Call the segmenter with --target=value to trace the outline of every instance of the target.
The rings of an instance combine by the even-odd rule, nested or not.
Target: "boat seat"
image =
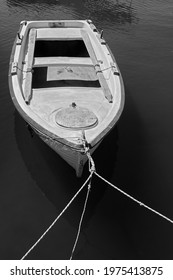
[[[63,108],[57,111],[56,115],[55,116],[55,120],[57,124],[65,128],[79,130],[84,129],[88,129],[92,127],[97,125],[98,121],[97,116],[90,110],[86,108],[77,106],[74,102],[68,107],[64,108]]]
[[[37,31],[37,39],[39,40],[57,39],[58,37],[58,40],[65,39],[81,39],[81,35],[80,28],[38,28]]]
[[[93,66],[87,66],[85,67],[73,65],[74,66],[67,66],[63,65],[61,66],[49,66],[47,70],[47,81],[56,80],[79,80],[94,81],[98,80],[95,70]]]
[[[60,57],[35,57],[34,60],[34,67],[39,67],[53,65],[86,65],[92,65],[92,60],[88,57],[62,57],[58,56]]]

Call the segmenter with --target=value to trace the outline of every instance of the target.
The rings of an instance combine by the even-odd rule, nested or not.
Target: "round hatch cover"
[[[74,103],[72,103],[72,105],[66,108],[59,109],[55,116],[55,120],[58,125],[68,128],[75,129],[80,129],[84,128],[86,129],[91,127],[97,124],[98,120],[95,114],[91,111],[86,108],[80,107],[79,107]]]

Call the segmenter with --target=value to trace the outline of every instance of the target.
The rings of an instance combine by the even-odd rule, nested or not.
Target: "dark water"
[[[173,84],[173,35],[172,31],[173,5],[173,0],[136,0],[132,1],[100,0],[32,0],[2,0],[0,4],[0,136],[0,259],[20,259],[30,247],[41,235],[87,178],[88,171],[86,166],[82,179],[76,179],[74,171],[37,137],[31,138],[24,122],[15,110],[10,98],[8,86],[8,64],[12,45],[21,20],[58,19],[82,19],[91,18],[99,30],[104,29],[104,36],[116,58],[124,79],[126,90],[126,101],[124,111],[118,125],[106,139],[94,154],[97,172],[113,183],[153,208],[173,219],[173,94],[172,90]],[[173,225],[131,201],[94,176],[91,192],[80,238],[75,254],[73,259],[173,259]],[[53,228],[28,257],[28,259],[69,259],[75,236],[86,192],[86,188]]]

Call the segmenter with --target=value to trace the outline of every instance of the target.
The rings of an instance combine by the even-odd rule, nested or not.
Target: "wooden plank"
[[[97,65],[98,63],[98,61],[94,50],[91,43],[89,36],[86,31],[82,29],[81,32],[82,37],[87,48],[89,54],[94,65]]]
[[[25,101],[28,105],[29,104],[32,96],[32,91],[31,87],[32,83],[32,74],[31,72],[27,72],[26,75],[25,82],[24,91],[24,95]]]
[[[46,40],[51,39],[58,39],[56,40],[65,39],[81,39],[81,37],[80,28],[41,28],[37,29],[37,39],[42,39]]]
[[[31,72],[32,70],[34,54],[35,45],[36,35],[36,29],[31,29],[29,34],[28,45],[28,55],[26,63],[26,67],[27,71],[25,80],[24,89],[24,98],[26,103],[29,104],[30,100],[32,96],[32,72]]]
[[[79,66],[73,65],[75,66],[65,66],[58,65],[54,66],[49,66],[47,72],[47,81],[56,80],[70,80],[95,81],[97,80],[97,76],[94,67],[92,66],[85,67]]]
[[[36,29],[31,29],[29,34],[28,49],[28,55],[27,64],[27,68],[30,68],[28,69],[29,71],[32,67],[33,63],[34,51],[35,47],[36,33]]]
[[[35,67],[53,65],[86,65],[92,65],[92,60],[88,57],[35,57],[34,60],[34,65]]]
[[[106,81],[102,72],[98,61],[90,39],[89,36],[85,30],[81,30],[81,33],[86,46],[89,54],[91,58],[94,65],[95,65],[96,71],[99,81],[104,93],[105,97],[110,103],[113,102],[113,97]]]

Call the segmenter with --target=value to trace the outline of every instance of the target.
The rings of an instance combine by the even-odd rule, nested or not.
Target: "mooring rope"
[[[94,161],[92,157],[87,143],[85,137],[83,133],[84,139],[82,139],[85,153],[88,158],[90,175],[88,177],[84,183],[61,212],[41,236],[25,254],[20,260],[24,260],[26,257],[36,246],[51,229],[58,220],[71,204],[77,196],[82,190],[88,182],[89,182],[86,196],[83,209],[79,223],[78,229],[76,237],[71,254],[70,259],[71,260],[72,260],[77,244],[81,230],[82,223],[86,209],[87,204],[89,195],[91,188],[91,182],[93,174],[94,174],[99,178],[112,187],[141,206],[145,207],[145,208],[154,213],[173,224],[173,220],[164,215],[152,208],[140,201],[135,198],[116,186],[104,178],[96,172],[95,165]]]
[[[105,182],[121,193],[129,198],[140,205],[141,206],[145,207],[146,208],[152,212],[158,215],[164,219],[170,222],[171,223],[173,223],[173,220],[172,220],[166,216],[162,214],[154,209],[150,207],[138,200],[133,197],[116,186],[111,183],[100,175],[95,171],[94,174],[104,181]]]
[[[141,206],[145,207],[145,208],[159,216],[173,224],[173,220],[164,215],[152,208],[140,201],[135,198],[119,188],[111,183],[96,172],[95,165],[93,158],[91,156],[89,148],[87,147],[87,143],[85,137],[84,138],[83,143],[85,152],[88,158],[89,162],[89,167],[90,173],[92,170],[93,174],[94,174],[109,185],[115,189],[120,192],[124,195],[140,205]]]
[[[65,207],[61,212],[51,224],[47,229],[41,236],[33,245],[25,254],[21,259],[22,260],[24,260],[26,257],[36,246],[43,238],[50,230],[59,219],[62,215],[67,209],[71,204],[73,201],[82,190],[91,178],[93,174],[94,173],[90,173],[89,177],[87,179],[81,187],[76,193]]]
[[[72,260],[74,252],[76,248],[78,240],[80,235],[82,223],[84,216],[88,200],[89,195],[91,188],[91,177],[90,179],[90,183],[88,184],[88,188],[86,196],[84,205],[82,213],[80,220],[77,234],[74,244],[73,248],[71,253],[70,260]]]
[[[84,139],[81,140],[83,140],[83,144],[85,152],[86,156],[87,154],[89,165],[89,169],[91,177],[88,185],[88,190],[86,196],[84,205],[80,220],[77,234],[74,245],[72,251],[71,255],[70,260],[72,260],[74,252],[76,248],[79,237],[81,230],[82,223],[86,209],[87,204],[90,191],[91,190],[91,186],[92,176],[95,171],[95,165],[93,160],[89,151],[89,147],[87,147],[87,143],[86,142],[84,133],[83,132]]]

